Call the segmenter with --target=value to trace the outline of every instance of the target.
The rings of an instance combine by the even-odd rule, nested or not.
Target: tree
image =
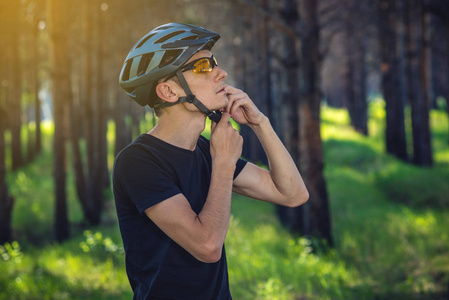
[[[256,15],[252,14],[248,11],[245,11],[245,16],[239,28],[244,28],[241,48],[246,49],[239,56],[239,61],[238,65],[242,67],[242,73],[247,74],[241,78],[242,88],[246,91],[263,113],[267,113],[266,107],[267,99],[270,93],[267,89],[267,68],[269,63],[266,51],[268,51],[266,43],[267,28],[265,26],[264,18],[260,18]],[[242,151],[243,157],[258,162],[268,164],[267,160],[262,148],[253,131],[248,126],[241,126],[240,132],[245,141]]]
[[[318,20],[318,1],[312,0],[304,0],[300,2],[300,15],[302,19],[303,29],[303,37],[301,45],[301,98],[299,107],[300,131],[299,148],[301,169],[304,175],[310,194],[310,200],[305,204],[306,214],[302,217],[307,220],[306,223],[305,234],[326,240],[329,245],[333,246],[328,198],[326,184],[323,174],[324,165],[320,127],[320,106],[321,102],[320,77],[320,67],[321,63],[319,39],[320,30]]]
[[[8,195],[8,187],[6,181],[5,151],[5,145],[4,134],[7,116],[6,110],[4,105],[5,101],[4,97],[0,97],[0,245],[6,242],[10,242],[12,239],[11,216],[14,203],[14,199]]]
[[[0,245],[12,240],[11,216],[14,200],[8,193],[8,188],[6,180],[6,171],[5,150],[6,146],[5,144],[4,133],[6,129],[8,117],[7,110],[7,88],[2,84],[0,87]],[[0,21],[0,52],[5,53],[7,43],[5,43],[6,29],[8,24]],[[3,1],[0,5],[0,19],[5,21],[6,15],[10,13]],[[0,71],[0,82],[7,78],[6,69],[8,68],[2,68]],[[6,65],[6,60],[4,54],[0,58],[0,64],[4,66]]]
[[[56,240],[61,242],[70,237],[70,228],[67,213],[66,186],[66,142],[67,138],[66,109],[70,93],[70,72],[67,62],[69,61],[67,45],[67,40],[68,36],[66,31],[67,27],[66,19],[69,14],[67,3],[59,0],[49,0],[48,5],[48,13],[50,36],[50,54],[52,70],[53,102],[54,136],[53,144],[54,158],[55,203],[55,219],[54,228]]]
[[[427,24],[422,0],[406,0],[405,5],[405,13],[406,43],[407,56],[406,57],[407,91],[412,113],[413,151],[413,163],[422,166],[431,166],[433,162],[432,155],[429,116],[430,103],[428,93],[428,75],[427,71],[426,44],[428,39],[427,32]],[[411,21],[416,19],[416,23]]]
[[[424,10],[432,15],[433,19],[431,42],[432,74],[432,84],[434,95],[434,97],[441,96],[446,99],[446,106],[448,117],[449,119],[449,73],[446,71],[449,70],[449,6],[444,1],[430,0],[425,2]],[[449,137],[448,139],[448,145],[449,143]]]
[[[381,62],[380,69],[382,73],[381,85],[384,98],[386,105],[386,151],[404,161],[408,160],[406,144],[405,125],[403,96],[401,94],[401,78],[403,75],[400,71],[400,62],[402,53],[398,39],[398,22],[397,1],[389,0],[381,0],[378,5],[379,19],[379,28],[380,48]]]
[[[11,81],[10,98],[8,105],[8,112],[11,116],[9,126],[12,137],[12,169],[15,170],[23,166],[24,162],[21,139],[22,115],[22,111],[21,107],[22,101],[22,87],[21,74],[22,74],[19,51],[20,46],[19,35],[22,18],[22,6],[20,1],[9,0],[7,3],[9,9],[6,20],[9,27],[7,33],[9,49],[9,62],[11,67],[9,69],[9,77]]]
[[[352,126],[359,132],[368,136],[367,98],[366,85],[366,67],[365,58],[366,52],[370,18],[366,8],[367,4],[359,1],[351,0],[346,0],[346,7],[344,21],[344,26],[346,37],[346,57],[347,63],[345,84],[347,101],[347,106]],[[358,23],[358,26],[354,26],[354,23]]]
[[[39,24],[43,17],[43,12],[45,8],[45,1],[41,0],[36,0],[28,2],[28,8],[29,14],[27,20],[28,21],[27,28],[29,32],[28,36],[27,55],[28,59],[26,65],[29,66],[29,85],[28,83],[29,94],[33,96],[33,103],[29,103],[29,119],[34,119],[35,127],[34,138],[30,132],[28,137],[27,160],[31,161],[36,155],[40,153],[42,148],[41,137],[41,105],[39,95],[40,82],[39,73],[41,58],[39,50],[39,43],[40,33]]]
[[[281,80],[285,82],[282,91],[280,110],[282,115],[280,128],[282,128],[282,134],[285,145],[296,164],[299,170],[302,170],[299,159],[299,141],[301,138],[299,135],[299,104],[300,100],[299,77],[300,58],[298,54],[299,50],[299,40],[297,36],[291,36],[284,33],[282,37],[283,47],[282,59],[283,77],[281,74]],[[289,208],[281,206],[277,206],[277,212],[281,222],[287,227],[293,231],[303,234],[307,234],[306,230],[304,205],[296,208]],[[300,20],[296,1],[286,0],[282,2],[281,15],[286,24],[290,28],[298,28]]]
[[[109,182],[106,147],[106,124],[108,116],[107,104],[103,93],[108,90],[103,80],[103,63],[104,59],[103,50],[103,19],[100,0],[82,4],[79,10],[81,16],[85,16],[85,45],[83,53],[85,53],[85,68],[78,71],[85,73],[78,76],[84,79],[79,81],[80,85],[85,84],[78,89],[85,91],[82,95],[78,95],[78,105],[74,105],[72,99],[72,109],[70,114],[71,126],[71,141],[73,156],[73,163],[77,192],[86,220],[91,224],[98,225],[101,221],[104,197],[103,190],[109,187]],[[81,135],[86,137],[87,163],[83,163],[81,148]],[[85,128],[78,128],[81,118],[85,121]],[[79,129],[84,129],[83,134]]]
[[[267,8],[245,0],[235,0],[240,4],[266,17],[282,35],[282,47],[272,48],[272,53],[281,52],[275,55],[281,69],[279,73],[280,78],[272,81],[272,83],[279,82],[280,86],[272,86],[278,99],[273,99],[273,103],[278,103],[276,107],[283,109],[280,113],[282,124],[274,124],[274,128],[281,128],[281,135],[287,148],[301,172],[310,194],[309,202],[297,208],[277,207],[278,214],[282,223],[293,231],[312,238],[317,238],[320,242],[325,239],[327,244],[332,245],[331,227],[326,185],[323,173],[323,165],[322,146],[320,130],[320,104],[321,100],[320,83],[320,69],[322,57],[319,47],[319,37],[320,29],[318,21],[318,3],[313,0],[285,0],[279,3],[280,17],[267,9]]]
[[[0,244],[12,241],[11,215],[14,203],[14,199],[9,196],[6,178],[6,174],[7,170],[5,152],[6,147],[4,134],[10,123],[10,116],[8,109],[11,100],[7,98],[18,95],[12,92],[13,87],[10,81],[11,79],[10,73],[14,64],[8,63],[8,58],[15,49],[11,47],[10,38],[11,31],[9,31],[14,21],[12,17],[11,11],[16,3],[10,3],[13,1],[4,1],[0,3],[0,27],[0,53],[3,53],[0,57],[0,64],[5,67],[0,68],[0,155]]]

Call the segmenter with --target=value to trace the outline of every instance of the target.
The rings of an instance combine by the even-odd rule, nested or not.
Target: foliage
[[[371,283],[367,287],[370,292],[362,298],[409,299],[437,299],[443,297],[449,278],[448,234],[449,220],[447,191],[449,179],[447,164],[448,147],[443,145],[439,139],[447,140],[447,135],[440,132],[447,129],[447,120],[441,112],[432,112],[433,133],[436,140],[434,150],[436,161],[434,168],[418,168],[397,160],[391,156],[383,154],[383,129],[382,102],[376,102],[371,105],[371,118],[370,129],[374,136],[368,137],[359,136],[348,127],[349,122],[345,111],[328,108],[324,110],[323,119],[329,121],[323,123],[323,137],[325,141],[325,159],[328,163],[325,171],[329,189],[334,233],[337,251],[349,266],[355,266],[362,277]]]
[[[337,252],[334,250],[318,255],[312,253],[311,242],[307,239],[293,236],[284,230],[277,221],[271,206],[241,197],[235,197],[233,204],[233,217],[226,242],[232,292],[235,299],[294,299],[297,294],[311,299],[318,296],[336,299],[346,299],[351,295],[349,287],[359,285],[361,280],[354,268],[345,266],[345,262],[339,258]],[[247,221],[256,218],[255,222]]]
[[[447,193],[449,151],[447,145],[447,118],[442,112],[433,111],[431,115],[436,165],[432,168],[418,168],[397,160],[391,156],[383,154],[383,103],[374,100],[370,105],[370,137],[361,136],[350,128],[347,111],[324,107],[322,113],[322,134],[325,152],[325,173],[329,189],[335,245],[334,249],[312,252],[309,240],[291,234],[283,229],[277,221],[273,206],[236,195],[233,200],[232,217],[226,244],[231,288],[234,299],[443,299],[449,280],[449,217]],[[25,168],[9,174],[11,193],[16,199],[13,222],[16,241],[0,247],[0,299],[131,299],[132,293],[125,272],[123,249],[112,202],[108,202],[105,222],[101,227],[85,228],[82,224],[82,214],[73,191],[69,191],[69,209],[73,238],[62,244],[53,244],[51,234],[54,201],[51,171],[51,154],[48,147],[36,162]]]

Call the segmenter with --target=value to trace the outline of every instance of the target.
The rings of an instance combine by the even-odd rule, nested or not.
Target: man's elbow
[[[196,254],[195,257],[198,260],[205,263],[214,263],[218,262],[221,258],[222,254],[222,244],[220,247],[218,244],[210,243],[202,246]]]
[[[286,202],[285,206],[290,207],[297,207],[304,204],[308,201],[309,197],[309,194],[307,190],[306,190],[304,191],[303,191],[294,195],[294,196],[288,198],[288,199]]]

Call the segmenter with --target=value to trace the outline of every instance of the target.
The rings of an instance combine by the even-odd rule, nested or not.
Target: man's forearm
[[[268,158],[270,174],[274,184],[278,190],[280,194],[282,194],[286,201],[290,201],[292,199],[299,199],[298,205],[306,201],[308,197],[308,193],[302,178],[291,156],[273,129],[268,118],[264,117],[263,121],[257,125],[250,125],[250,126],[257,136]]]
[[[234,168],[224,170],[217,167],[213,170],[208,194],[206,202],[203,207],[202,211],[198,215],[198,222],[201,223],[202,232],[207,240],[208,247],[210,247],[210,252],[219,255],[225,239],[229,225],[230,217],[232,190],[233,176],[235,165]]]

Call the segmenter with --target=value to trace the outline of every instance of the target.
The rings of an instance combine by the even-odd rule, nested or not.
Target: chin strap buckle
[[[185,102],[192,103],[194,103],[195,99],[195,95],[191,94],[188,95],[184,98],[186,98]]]

